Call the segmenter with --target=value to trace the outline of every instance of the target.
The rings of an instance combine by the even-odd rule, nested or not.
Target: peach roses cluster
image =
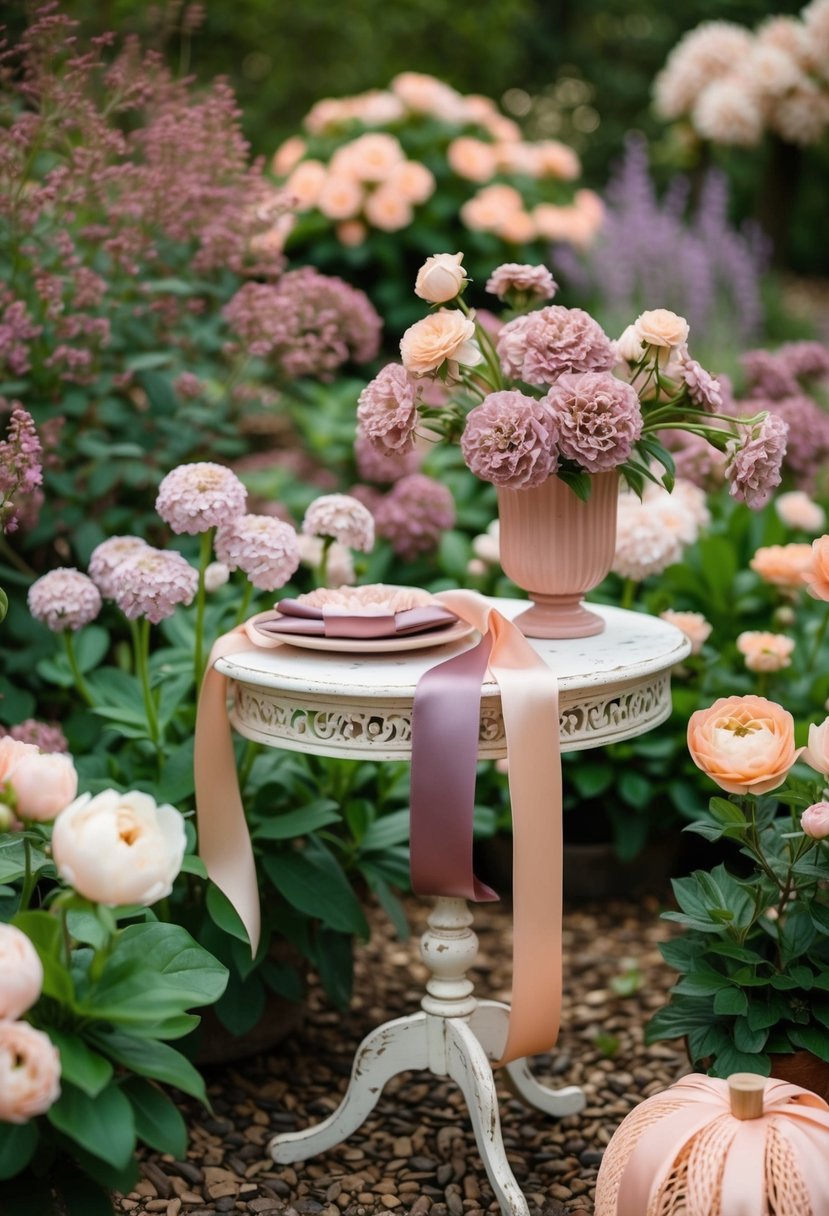
[[[813,598],[829,602],[829,535],[823,535],[810,543],[794,543],[761,547],[754,554],[749,565],[764,581],[790,592],[805,588]]]

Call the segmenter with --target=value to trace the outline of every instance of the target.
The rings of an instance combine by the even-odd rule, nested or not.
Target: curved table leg
[[[504,1065],[504,1079],[514,1094],[528,1105],[556,1117],[561,1117],[580,1112],[587,1102],[583,1092],[578,1086],[568,1086],[555,1090],[541,1084],[531,1073],[526,1059],[519,1059]],[[471,1027],[490,1059],[497,1059],[502,1051],[506,1038],[509,1007],[503,1003],[489,1000],[479,1000],[477,1008],[469,1019]]]
[[[468,1107],[479,1151],[488,1176],[504,1216],[529,1216],[528,1205],[512,1173],[503,1144],[493,1072],[485,1052],[477,1037],[466,1022],[459,1020],[447,1020],[445,1026],[447,1071],[462,1090]]]
[[[356,1052],[348,1088],[337,1110],[317,1125],[301,1131],[277,1135],[269,1142],[269,1152],[276,1162],[285,1164],[307,1159],[339,1144],[359,1128],[374,1108],[386,1083],[401,1071],[427,1069],[429,1060],[427,1036],[427,1015],[421,1011],[412,1015],[385,1023],[368,1034]]]

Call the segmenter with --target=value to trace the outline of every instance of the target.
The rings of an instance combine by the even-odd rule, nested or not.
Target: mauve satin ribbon
[[[471,872],[472,816],[482,680],[487,663],[499,686],[510,763],[509,780],[513,820],[514,860],[513,905],[513,997],[507,1040],[498,1064],[550,1049],[557,1039],[561,999],[561,784],[557,680],[517,628],[474,592],[458,591],[439,595],[445,607],[477,628],[486,639],[480,646],[433,668],[415,698],[416,740],[413,758],[413,886],[423,893],[446,894],[475,899],[495,897]],[[195,750],[196,796],[200,852],[209,874],[238,911],[256,952],[260,930],[258,894],[252,849],[239,793],[226,704],[226,683],[214,668],[218,658],[255,646],[271,647],[282,644],[261,634],[255,618],[218,640],[209,658],[198,709]],[[449,689],[445,668],[456,661],[462,711],[440,705],[441,692]],[[422,815],[431,813],[435,784],[451,783],[452,798],[443,798],[441,811],[423,826]],[[440,725],[435,729],[431,709],[437,704],[437,721],[463,736],[462,758],[447,742]],[[452,839],[453,872],[446,864],[446,839]],[[422,746],[419,732],[427,729],[434,751]],[[423,708],[430,705],[424,727]]]
[[[816,1216],[829,1211],[829,1167],[826,1160],[826,1137],[829,1132],[829,1108],[816,1094],[805,1097],[803,1089],[780,1081],[769,1081],[764,1096],[764,1114],[758,1119],[739,1121],[731,1117],[727,1081],[694,1074],[675,1084],[670,1092],[685,1103],[645,1129],[629,1158],[618,1190],[615,1216],[642,1216],[648,1209],[689,1140],[715,1120],[727,1121],[731,1138],[722,1179],[720,1211],[728,1216],[766,1216],[767,1210],[764,1182],[765,1139],[771,1124],[798,1149],[798,1167],[809,1192],[811,1211]]]

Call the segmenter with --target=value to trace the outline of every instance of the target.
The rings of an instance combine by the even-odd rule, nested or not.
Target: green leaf
[[[109,635],[106,629],[96,625],[90,625],[74,634],[74,648],[79,667],[82,673],[86,674],[99,665],[107,653],[110,643]]]
[[[709,810],[713,818],[718,822],[724,825],[744,825],[746,821],[745,816],[741,808],[728,800],[720,797],[712,797],[709,802]]]
[[[194,739],[192,735],[188,740],[175,748],[163,765],[159,776],[157,798],[175,806],[190,799],[194,791],[194,776],[193,757]]]
[[[52,1125],[77,1142],[90,1153],[117,1168],[124,1168],[132,1158],[135,1146],[134,1122],[131,1105],[116,1083],[112,1082],[93,1100],[71,1083],[64,1084],[59,1099],[49,1110],[46,1117]]]
[[[266,992],[260,975],[255,971],[243,979],[234,974],[225,993],[215,1007],[215,1013],[220,1022],[233,1034],[238,1036],[247,1033],[264,1016],[266,1001]]]
[[[687,995],[711,995],[728,986],[729,982],[728,978],[705,963],[697,965],[696,969],[682,977],[674,987],[673,991]]]
[[[0,588],[0,624],[5,619],[8,609],[8,596],[1,586]]]
[[[769,1036],[768,1028],[753,1028],[745,1017],[738,1017],[734,1024],[733,1033],[734,1045],[740,1051],[751,1053],[762,1051],[765,1046]]]
[[[326,992],[335,1007],[341,1010],[346,1009],[351,999],[353,988],[353,956],[351,939],[348,935],[324,929],[318,935],[313,954],[313,959]]]
[[[338,803],[331,800],[321,800],[298,809],[278,814],[267,819],[257,826],[254,833],[255,839],[281,840],[306,835],[318,829],[340,821],[341,816]]]
[[[710,1075],[721,1077],[727,1077],[735,1072],[750,1072],[764,1076],[770,1076],[771,1062],[767,1054],[759,1053],[747,1053],[727,1044],[721,1051],[717,1052],[713,1067],[709,1071]]]
[[[829,1030],[814,1026],[798,1026],[790,1028],[788,1032],[789,1038],[794,1045],[805,1049],[822,1060],[829,1062]]]
[[[236,910],[218,886],[210,882],[207,888],[206,904],[209,915],[216,925],[231,936],[236,938],[249,946],[250,940],[247,932]]]
[[[264,867],[270,879],[288,902],[307,915],[317,918],[330,928],[347,933],[355,933],[367,939],[368,928],[363,911],[340,865],[329,851],[317,841],[313,841],[304,852],[287,852],[264,857]]]
[[[166,1043],[145,1039],[119,1031],[100,1029],[89,1033],[97,1047],[118,1064],[136,1074],[169,1084],[207,1104],[207,1099],[203,1078],[186,1057]]]
[[[185,1121],[175,1104],[154,1084],[138,1076],[130,1077],[124,1082],[122,1089],[132,1106],[137,1138],[161,1153],[167,1153],[178,1160],[184,1160],[188,1137]]]
[[[632,770],[624,770],[618,778],[617,789],[623,801],[638,810],[643,810],[650,801],[653,788],[652,783],[646,778]]]
[[[829,935],[829,907],[821,904],[812,903],[810,907],[810,911],[813,923],[818,932],[824,935]]]
[[[672,1039],[686,1036],[694,1027],[706,1027],[710,1025],[712,1016],[711,1002],[706,998],[673,995],[668,1005],[657,1011],[645,1026],[645,1043],[649,1045],[661,1039]]]
[[[745,992],[741,989],[734,987],[727,987],[716,992],[713,1005],[714,1013],[720,1015],[740,1015],[746,1013],[748,1006],[748,1000]]]
[[[817,931],[814,925],[809,909],[801,904],[795,904],[779,922],[779,943],[781,959],[784,965],[800,958],[807,953],[815,939]]]
[[[107,1086],[113,1075],[113,1068],[110,1062],[92,1050],[80,1035],[67,1030],[60,1030],[50,1026],[47,1031],[50,1038],[59,1051],[61,1060],[61,1076],[75,1085],[91,1098],[95,1097]]]
[[[364,854],[371,852],[384,851],[392,846],[409,842],[409,811],[406,809],[383,814],[371,824],[363,837],[360,846],[360,852]]]
[[[0,1122],[0,1180],[7,1180],[26,1168],[35,1153],[39,1137],[38,1124],[32,1120],[23,1124],[13,1124]]]

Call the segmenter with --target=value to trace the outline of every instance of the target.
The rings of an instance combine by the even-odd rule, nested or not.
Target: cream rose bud
[[[43,980],[43,969],[39,956],[27,935],[12,925],[0,923],[0,1021],[15,1020],[28,1010],[40,996]]]
[[[430,256],[419,270],[415,286],[415,294],[430,303],[438,304],[450,301],[458,295],[467,281],[466,273],[462,265],[463,253],[455,254],[438,254]]]
[[[60,1096],[60,1054],[47,1035],[23,1021],[0,1022],[0,1123],[22,1124],[47,1111]]]
[[[60,876],[81,895],[92,901],[110,905],[137,904],[147,906],[167,896],[181,867],[185,848],[184,822],[180,813],[170,805],[158,805],[150,795],[135,791],[124,793],[107,789],[94,797],[82,795],[59,815],[52,833],[52,854]]]
[[[16,811],[21,819],[45,822],[51,821],[70,804],[77,794],[78,776],[71,756],[61,753],[39,753],[25,757],[17,766],[11,778],[11,784],[16,796]]]
[[[811,724],[809,728],[807,745],[802,754],[801,759],[817,772],[822,774],[829,775],[829,717],[820,724]]]
[[[687,341],[689,330],[688,322],[682,317],[666,309],[658,309],[641,313],[632,327],[636,335],[644,346],[659,348],[659,360],[664,363],[670,357],[670,353],[680,347]]]
[[[829,836],[829,802],[824,801],[812,805],[805,810],[801,816],[800,825],[804,833],[814,839],[823,839]]]
[[[475,366],[482,361],[483,356],[475,340],[475,322],[456,310],[440,309],[412,325],[404,333],[400,343],[401,358],[405,368],[412,376],[424,376],[436,371],[445,362]]]
[[[628,325],[615,343],[616,350],[620,359],[630,363],[636,363],[641,360],[645,352],[642,340],[634,325]]]

